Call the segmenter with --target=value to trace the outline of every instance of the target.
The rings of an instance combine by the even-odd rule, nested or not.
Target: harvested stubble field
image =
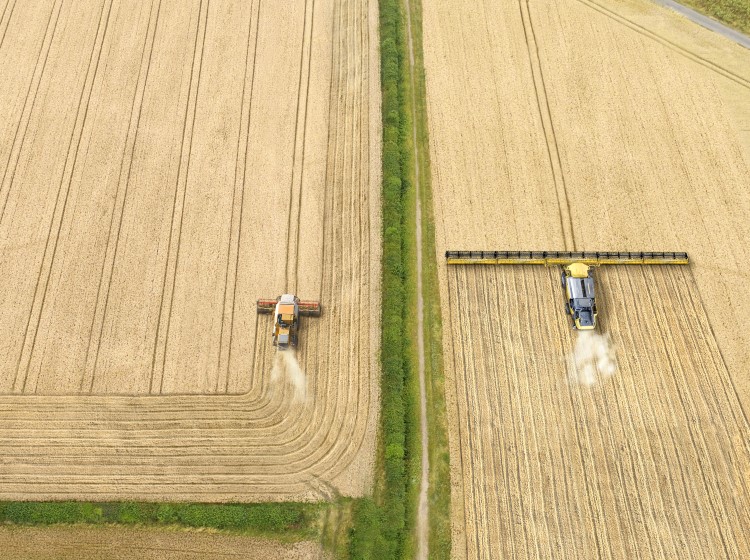
[[[137,528],[109,527],[16,527],[12,528],[0,528],[0,546],[5,557],[15,560],[46,560],[205,560],[273,558],[277,560],[322,560],[329,557],[317,543],[307,542],[284,544],[252,537],[207,533],[176,531],[159,531]]]
[[[642,2],[601,2],[578,0],[477,2],[425,2],[423,31],[437,244],[443,312],[445,368],[451,439],[453,554],[455,558],[750,558],[750,386],[747,379],[750,350],[750,279],[745,266],[750,256],[750,154],[744,151],[734,107],[750,104],[750,53],[704,34],[698,56],[663,29],[669,14]],[[612,376],[590,385],[570,379],[568,362],[578,338],[564,313],[558,270],[539,268],[446,267],[442,255],[446,249],[686,250],[693,260],[689,268],[603,268],[597,272],[602,332],[610,337],[618,368]],[[636,23],[622,14],[652,11]],[[648,27],[649,18],[662,22],[655,32]]]
[[[112,499],[234,501],[327,498],[337,494],[358,495],[370,489],[378,406],[380,115],[376,1],[308,0],[304,2],[213,0],[108,0],[80,2],[7,0],[0,10],[0,176],[0,402],[0,499]],[[272,379],[271,317],[256,317],[255,300],[288,291],[323,302],[323,317],[304,320],[298,359],[308,378],[305,398],[298,399],[289,383]]]

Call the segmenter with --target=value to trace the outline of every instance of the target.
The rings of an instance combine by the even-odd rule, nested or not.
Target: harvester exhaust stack
[[[298,345],[299,316],[310,316],[319,317],[321,313],[321,304],[316,301],[304,301],[292,294],[285,294],[273,299],[257,299],[257,313],[262,314],[274,313],[273,344],[280,350],[285,350],[290,347],[294,347]]]
[[[565,305],[566,313],[571,316],[574,329],[591,330],[596,327],[597,308],[595,298],[593,268],[603,265],[686,265],[690,263],[687,253],[683,252],[574,252],[539,251],[445,251],[447,265],[530,265],[561,266],[561,282],[566,301]]]

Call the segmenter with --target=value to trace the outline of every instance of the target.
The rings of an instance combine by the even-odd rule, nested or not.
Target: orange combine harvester
[[[298,343],[299,316],[320,316],[322,310],[319,302],[311,301],[302,301],[296,296],[292,294],[285,294],[273,299],[257,299],[257,313],[262,314],[274,313],[273,344],[280,350],[285,350],[291,347],[296,347]]]

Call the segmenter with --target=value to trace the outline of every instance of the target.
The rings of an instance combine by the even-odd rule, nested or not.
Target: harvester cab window
[[[571,299],[577,299],[585,297],[584,284],[582,280],[575,278],[571,278],[569,281],[569,287]]]
[[[585,292],[586,297],[593,298],[594,296],[594,281],[592,277],[588,277],[583,280],[584,294]]]

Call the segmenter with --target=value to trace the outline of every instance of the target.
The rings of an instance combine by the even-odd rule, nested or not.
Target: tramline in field
[[[574,330],[592,330],[596,327],[597,309],[595,294],[593,267],[604,265],[660,265],[689,264],[688,254],[684,252],[609,252],[507,251],[446,251],[447,263],[453,265],[531,265],[560,266],[562,270],[561,275],[561,283],[565,296],[565,311],[571,317]]]

